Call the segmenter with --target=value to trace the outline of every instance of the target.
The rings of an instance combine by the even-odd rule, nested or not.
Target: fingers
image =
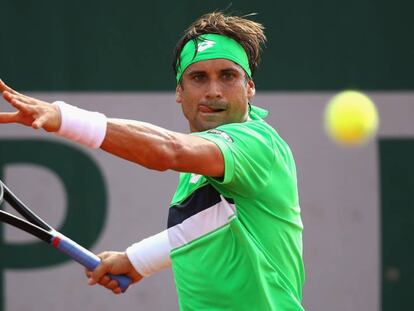
[[[102,253],[97,256],[101,258],[101,262],[95,269],[91,274],[91,280],[94,284],[99,283],[104,276],[109,273],[111,273],[111,262],[108,260],[104,260],[109,256],[105,253]]]
[[[18,123],[38,129],[42,128],[49,132],[54,132],[58,131],[61,125],[61,120],[59,108],[48,103],[16,93],[11,93],[8,91],[4,91],[3,96],[12,106],[18,110],[17,115],[9,115],[3,116],[5,121],[0,123],[9,123],[13,122]]]
[[[115,294],[119,294],[122,292],[117,281],[110,278],[109,274],[117,275],[122,274],[128,275],[133,281],[135,283],[141,280],[143,276],[138,276],[134,269],[133,269],[131,264],[125,253],[117,252],[105,252],[97,256],[101,258],[101,263],[96,267],[94,271],[85,271],[86,275],[89,279],[88,284],[93,285],[98,284],[110,290]]]
[[[30,106],[20,100],[13,97],[9,100],[10,104],[18,110],[28,114],[32,112],[32,110]]]
[[[16,91],[10,87],[5,84],[4,81],[3,82],[0,78],[0,92],[2,93],[4,92],[8,92],[14,95],[18,95],[20,96],[29,98],[29,97],[22,94]]]
[[[12,92],[8,91],[4,91],[3,94],[4,99],[11,103],[12,103],[13,100],[17,100],[25,104],[31,105],[35,104],[35,102],[36,100],[30,97],[20,94],[14,91]]]
[[[9,91],[2,91],[3,98],[7,101],[10,102],[12,99],[12,93]]]
[[[86,269],[85,273],[89,280],[87,284],[92,285],[98,284],[110,290],[115,294],[120,294],[123,292],[122,291],[117,281],[112,279],[107,275],[105,275],[98,281],[92,278],[93,272]]]
[[[14,95],[8,91],[4,91],[3,94],[3,98],[13,106],[17,109],[20,109],[18,108],[22,106],[20,105],[24,105],[27,104],[23,102],[20,98],[15,95]]]
[[[17,122],[18,118],[18,113],[16,112],[12,113],[0,113],[0,123],[13,123]]]
[[[98,284],[105,287],[110,290],[111,290],[116,294],[122,293],[120,288],[117,281],[111,279],[108,275],[112,270],[113,265],[109,257],[112,256],[108,253],[103,253],[99,255],[102,260],[100,265],[93,271],[89,271],[89,284],[92,285]]]
[[[10,98],[10,104],[18,110],[17,112],[9,113],[0,113],[0,123],[19,123],[27,126],[31,126],[36,117],[37,114],[33,107],[26,104],[18,100]],[[38,124],[42,124],[46,121],[43,119]],[[38,128],[36,123],[34,128]]]
[[[107,289],[114,290],[117,288],[118,288],[118,282],[116,280],[112,280],[108,275],[105,275],[99,282],[100,285],[106,287]]]
[[[0,91],[2,92],[7,91],[11,93],[18,93],[16,92],[8,86],[0,79]]]
[[[41,116],[32,123],[32,127],[35,129],[39,129],[43,127],[48,120],[48,116],[47,115],[43,115]]]

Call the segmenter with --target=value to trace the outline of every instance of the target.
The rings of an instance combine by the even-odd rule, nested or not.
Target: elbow
[[[169,169],[172,169],[172,162],[171,158],[172,157],[167,154],[163,153],[159,153],[157,154],[153,154],[151,157],[150,161],[148,161],[147,165],[144,165],[149,169],[159,171],[165,171]]]
[[[165,171],[171,169],[176,170],[178,166],[181,152],[179,151],[183,149],[179,144],[175,143],[170,143],[158,148],[157,152],[149,156],[150,161],[148,163],[147,168],[154,170],[161,171]]]

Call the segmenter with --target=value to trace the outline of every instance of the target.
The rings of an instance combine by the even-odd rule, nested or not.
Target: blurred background
[[[171,65],[173,48],[187,26],[202,14],[217,10],[239,15],[258,12],[252,19],[265,24],[268,43],[255,78],[257,93],[253,103],[269,110],[268,122],[274,126],[290,145],[297,161],[300,195],[304,227],[304,256],[307,276],[303,303],[306,310],[410,310],[414,277],[413,227],[414,149],[414,41],[413,2],[400,0],[296,1],[153,1],[146,3],[135,1],[49,1],[0,0],[0,78],[14,88],[47,101],[63,100],[86,109],[101,111],[109,116],[142,120],[177,131],[188,132],[188,128],[174,97],[175,81]],[[123,250],[134,242],[165,229],[169,203],[179,176],[173,172],[152,172],[99,151],[93,151],[49,135],[12,125],[2,125],[0,131],[0,177],[39,214],[66,234],[96,252],[110,249]],[[81,267],[23,234],[0,224],[0,311],[49,310],[91,310],[121,308],[140,310],[175,311],[178,307],[171,271],[165,271],[145,280],[120,296],[114,296],[100,288],[89,288]],[[333,95],[344,89],[355,89],[365,92],[376,103],[381,120],[378,136],[362,147],[347,148],[336,145],[324,134],[322,117],[325,105]],[[0,111],[11,111],[2,100]]]

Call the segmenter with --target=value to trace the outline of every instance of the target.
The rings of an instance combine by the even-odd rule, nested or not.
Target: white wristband
[[[170,252],[171,248],[169,241],[168,231],[166,230],[162,232],[134,244],[127,248],[126,253],[133,266],[142,276],[147,277],[154,273],[162,270],[171,266]]]
[[[61,115],[61,124],[60,129],[55,133],[58,135],[80,143],[87,146],[95,149],[100,147],[106,135],[107,119],[105,115],[101,113],[88,111],[68,104],[62,101],[57,101],[52,104],[59,107]]]

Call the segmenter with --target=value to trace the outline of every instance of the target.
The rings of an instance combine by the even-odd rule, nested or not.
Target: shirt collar
[[[249,114],[250,118],[254,120],[259,119],[266,118],[268,115],[268,111],[262,108],[249,104],[250,108],[249,110]]]

